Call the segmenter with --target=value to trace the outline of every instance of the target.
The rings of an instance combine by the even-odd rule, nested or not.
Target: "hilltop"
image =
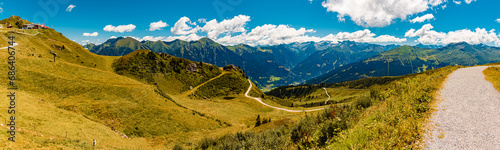
[[[0,20],[0,24],[6,26],[4,27],[8,27],[8,25],[12,26],[12,27],[20,29],[22,28],[24,24],[30,24],[32,23],[28,21],[21,18],[22,17],[12,15],[12,16],[6,19]]]

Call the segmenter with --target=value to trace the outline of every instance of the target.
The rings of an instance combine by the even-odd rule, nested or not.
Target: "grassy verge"
[[[493,84],[496,89],[500,91],[500,68],[498,67],[490,67],[486,69],[483,72],[486,77],[487,80]]]
[[[332,105],[330,108],[317,114],[308,114],[300,120],[294,123],[281,125],[269,130],[261,131],[257,127],[253,130],[245,132],[232,133],[216,138],[205,138],[195,146],[200,149],[239,149],[243,148],[252,149],[304,149],[315,148],[338,149],[418,149],[421,141],[425,132],[424,127],[426,119],[431,113],[432,109],[430,105],[434,100],[435,94],[447,76],[447,75],[459,67],[446,67],[411,75],[407,75],[383,85],[374,85],[370,87],[370,94],[366,96],[361,96],[347,104]]]

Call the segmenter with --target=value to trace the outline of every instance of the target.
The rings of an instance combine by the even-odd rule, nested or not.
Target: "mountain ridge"
[[[344,81],[350,81],[369,77],[392,76],[397,76],[421,72],[430,69],[440,68],[445,66],[462,65],[469,66],[486,64],[500,61],[500,48],[482,45],[483,44],[472,45],[465,42],[461,42],[457,43],[452,43],[437,49],[420,48],[418,47],[405,45],[376,55],[372,57],[352,63],[330,71],[326,74],[311,79],[306,82],[308,84],[331,83],[336,83]]]

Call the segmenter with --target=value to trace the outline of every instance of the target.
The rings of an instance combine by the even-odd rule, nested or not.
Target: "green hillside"
[[[500,48],[483,45],[472,45],[465,43],[454,43],[438,49],[430,49],[407,46],[402,46],[395,49],[384,52],[369,58],[334,69],[323,75],[307,81],[306,83],[312,84],[325,83],[335,83],[345,81],[350,81],[369,77],[392,76],[398,76],[408,74],[421,72],[446,66],[459,65],[463,65],[467,66],[478,65],[500,61]]]
[[[13,28],[22,29],[24,24],[30,24],[32,23],[28,21],[23,19],[18,16],[16,16],[12,15],[12,16],[6,19],[0,20],[0,24],[4,26],[5,27],[7,27],[7,25],[11,25]]]
[[[351,100],[333,104],[327,109],[316,114],[305,113],[303,118],[295,122],[289,122],[278,125],[264,131],[252,131],[232,133],[213,138],[209,137],[205,138],[197,144],[196,148],[203,149],[421,149],[425,132],[426,119],[430,116],[434,108],[431,107],[436,93],[448,75],[459,67],[444,67],[420,73],[391,78],[387,77],[365,79],[334,84],[292,86],[286,87],[281,91],[302,91],[308,89],[310,91],[289,98],[294,99],[301,97],[318,96],[322,87],[327,87],[328,91],[332,93],[333,97],[344,98],[348,96],[355,96]]]
[[[0,29],[0,39],[6,43],[8,36],[15,36],[16,45],[17,73],[19,90],[18,121],[19,136],[16,143],[6,142],[7,138],[3,138],[0,147],[16,149],[33,149],[38,148],[59,149],[90,149],[92,139],[96,139],[101,149],[168,149],[174,146],[171,141],[194,143],[202,137],[222,133],[247,130],[246,127],[257,114],[280,118],[295,118],[295,115],[273,110],[243,96],[243,92],[249,87],[243,70],[239,69],[225,71],[211,64],[195,62],[165,54],[151,52],[147,50],[139,50],[123,57],[101,56],[92,53],[52,29],[27,30],[23,33],[17,33],[10,29]],[[235,116],[230,113],[215,113],[195,105],[200,101],[181,95],[193,86],[204,84],[220,89],[225,89],[204,103],[211,106],[212,110],[227,111],[219,104],[221,100],[232,103],[233,107],[246,111],[249,115]],[[3,71],[7,72],[7,49],[0,49],[3,62]],[[194,93],[212,93],[213,88],[202,87]],[[218,80],[217,76],[222,75],[223,72],[231,76],[226,80]],[[7,78],[3,78],[1,86],[5,94],[7,87]],[[242,84],[238,87],[225,83],[239,80]],[[7,137],[7,129],[3,127],[1,137]],[[0,118],[9,118],[7,112],[2,112]],[[258,89],[254,88],[251,93],[261,93]],[[206,83],[212,78],[214,83]],[[233,97],[228,101],[225,97]],[[57,54],[54,62],[54,52]],[[9,103],[4,98],[3,103]],[[196,64],[194,71],[192,64]],[[216,84],[221,82],[225,85]]]

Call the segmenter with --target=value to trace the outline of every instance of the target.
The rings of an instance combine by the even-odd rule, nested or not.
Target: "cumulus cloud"
[[[332,34],[322,37],[308,35],[317,32],[313,29],[299,28],[294,28],[288,25],[282,25],[266,24],[247,30],[246,24],[251,20],[249,16],[243,15],[239,15],[230,19],[226,19],[219,22],[215,19],[208,21],[205,19],[198,19],[198,22],[206,24],[201,27],[192,22],[189,18],[185,17],[180,18],[171,29],[171,32],[176,35],[167,37],[161,36],[157,37],[151,36],[146,36],[141,38],[137,37],[131,37],[141,41],[155,41],[159,40],[166,41],[172,41],[178,39],[186,41],[194,41],[203,38],[196,33],[201,32],[206,33],[208,38],[224,45],[234,45],[243,43],[254,46],[259,45],[272,45],[296,42],[305,42],[312,41],[316,42],[323,41],[330,41],[334,42],[350,40],[350,41],[363,42],[402,42],[406,41],[406,38],[398,38],[388,35],[380,35],[378,36],[367,29],[351,32],[340,32],[336,34]]]
[[[426,14],[426,15],[419,17],[418,17],[415,18],[409,21],[412,23],[420,22],[419,23],[426,21],[427,20],[435,19],[434,18],[433,14]]]
[[[198,19],[198,22],[201,23],[207,23],[206,18],[202,18]]]
[[[118,38],[116,36],[112,36],[108,39],[113,39]]]
[[[496,18],[496,22],[500,23],[500,18],[498,18],[497,20]]]
[[[142,42],[143,41],[164,41],[168,42],[173,41],[177,39],[185,41],[195,41],[201,39],[202,37],[195,34],[191,34],[187,35],[171,36],[166,37],[164,36],[157,36],[159,37],[151,36],[145,36],[141,38],[140,37],[130,36],[126,36],[129,37],[130,37],[134,39]],[[112,38],[111,36],[110,40]],[[116,38],[115,36],[114,38]]]
[[[250,17],[248,16],[242,15],[238,15],[231,19],[226,19],[218,23],[216,19],[215,19],[208,21],[202,29],[201,27],[201,31],[206,32],[208,37],[212,39],[216,39],[220,34],[226,33],[228,34],[242,32],[246,32],[245,26],[250,19]]]
[[[330,34],[324,37],[320,37],[305,35],[308,33],[313,33],[316,31],[312,29],[299,28],[299,29],[292,28],[286,25],[275,25],[268,24],[261,26],[259,26],[253,29],[248,33],[244,33],[236,36],[231,36],[229,35],[215,40],[226,45],[233,45],[243,43],[254,46],[257,45],[273,45],[286,43],[299,42],[305,42],[312,41],[316,42],[323,41],[327,41],[336,42],[349,40],[359,42],[403,42],[407,40],[405,38],[401,39],[393,36],[385,35],[378,36],[367,29],[354,32],[340,32],[336,34]]]
[[[162,22],[162,20],[161,20],[157,22],[154,22],[150,23],[149,27],[150,25],[149,31],[162,30],[160,29],[168,26],[168,24],[164,22]]]
[[[462,4],[461,3],[461,1],[457,1],[453,0],[454,3],[458,5]]]
[[[120,26],[106,25],[103,29],[104,31],[111,32],[118,32],[122,33],[126,32],[130,32],[134,30],[135,30],[136,26],[132,24],[128,24],[130,25],[118,25]]]
[[[0,7],[0,13],[3,13],[3,9],[4,8]]]
[[[427,24],[422,26],[422,28],[417,30],[413,29],[408,30],[405,34],[405,37],[420,37],[416,41],[421,43],[440,44],[446,44],[460,42],[466,42],[472,44],[487,43],[494,42],[496,46],[500,46],[500,40],[498,35],[496,34],[494,28],[488,31],[483,28],[477,28],[473,31],[466,29],[451,31],[447,33],[439,32],[432,30],[434,28],[431,24]]]
[[[71,12],[73,8],[77,7],[75,6],[77,5],[69,5],[66,10],[67,12]]]
[[[327,8],[327,11],[339,13],[337,16],[339,21],[344,21],[346,16],[347,16],[358,25],[365,27],[383,27],[391,24],[396,19],[400,19],[405,20],[407,16],[418,13],[423,12],[433,7],[443,4],[445,0],[389,0],[391,1],[383,0],[327,0],[321,3],[323,7]]]
[[[160,41],[166,38],[163,36],[153,37],[155,36],[144,36],[143,38],[138,41]]]
[[[98,32],[94,32],[92,33],[83,33],[83,36],[92,36],[93,37],[98,36]]]
[[[181,17],[174,25],[171,29],[172,34],[180,35],[184,35],[191,34],[198,32],[201,28],[198,26],[197,26],[195,22],[191,22],[191,20],[187,17]],[[196,27],[191,27],[194,26]]]
[[[469,4],[473,1],[477,1],[475,0],[465,0],[465,3]]]
[[[163,40],[163,41],[167,41],[168,42],[173,41],[177,39],[185,41],[195,41],[201,39],[202,37],[195,34],[190,34],[188,35],[172,36],[167,37],[164,39]]]

